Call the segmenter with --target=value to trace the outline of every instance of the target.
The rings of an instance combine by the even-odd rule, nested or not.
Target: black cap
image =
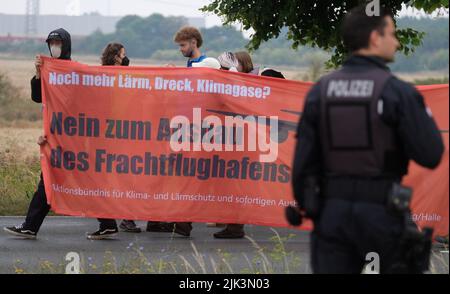
[[[61,41],[63,40],[61,36],[58,32],[53,32],[55,31],[51,32],[48,36],[46,40],[47,43],[51,41],[52,40],[57,40]]]

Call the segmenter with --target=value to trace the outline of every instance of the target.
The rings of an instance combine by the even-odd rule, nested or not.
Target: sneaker
[[[176,222],[178,223],[174,223],[175,229],[174,227],[174,232],[183,236],[188,237],[190,236],[190,232],[192,231],[192,224],[189,222]]]
[[[87,235],[87,239],[94,240],[99,240],[108,239],[116,236],[118,232],[118,229],[116,228],[112,229],[101,229],[93,233]]]
[[[20,226],[6,227],[4,227],[4,231],[12,235],[22,237],[28,239],[36,239],[36,232],[34,232],[30,230],[23,229],[22,225],[18,225]]]
[[[140,228],[136,226],[135,222],[131,220],[124,220],[120,223],[119,228],[125,232],[138,233],[142,232]]]
[[[174,223],[161,222],[149,221],[147,224],[146,231],[149,232],[173,232],[174,230]]]
[[[235,231],[230,230],[227,228],[223,230],[213,234],[214,238],[223,239],[237,239],[242,238],[245,236],[245,232],[243,230]]]

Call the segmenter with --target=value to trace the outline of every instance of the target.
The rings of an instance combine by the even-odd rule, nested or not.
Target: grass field
[[[41,128],[0,128],[0,215],[25,215],[29,203],[38,183],[40,171],[39,154],[39,147],[36,142],[38,137],[41,132]]]

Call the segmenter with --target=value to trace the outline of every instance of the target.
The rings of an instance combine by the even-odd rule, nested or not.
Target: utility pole
[[[38,17],[40,13],[39,9],[40,5],[40,0],[27,0],[26,3],[26,8],[25,29],[25,35],[28,36],[36,36],[38,31],[37,23]]]

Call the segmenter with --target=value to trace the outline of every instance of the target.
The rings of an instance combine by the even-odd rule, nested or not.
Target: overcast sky
[[[206,25],[209,27],[215,25],[220,25],[220,19],[214,15],[206,15],[197,10],[211,1],[207,0],[130,0],[126,1],[122,0],[40,0],[40,14],[60,14],[77,15],[92,12],[98,12],[103,15],[119,16],[131,14],[135,14],[143,16],[147,16],[154,13],[160,13],[166,16],[172,15],[175,16],[198,17],[206,17]],[[8,0],[0,6],[0,13],[13,14],[25,14],[26,8],[26,0]]]
[[[220,19],[214,15],[205,15],[197,9],[212,1],[208,0],[116,0],[40,0],[40,14],[57,14],[78,15],[91,12],[97,12],[103,15],[121,16],[131,14],[136,14],[142,16],[147,16],[153,13],[160,13],[166,16],[172,15],[175,16],[198,17],[206,17],[206,26],[221,25]],[[0,13],[13,14],[25,14],[26,6],[26,0],[11,0],[3,2],[0,8]],[[417,15],[417,11],[403,9],[402,14]]]

